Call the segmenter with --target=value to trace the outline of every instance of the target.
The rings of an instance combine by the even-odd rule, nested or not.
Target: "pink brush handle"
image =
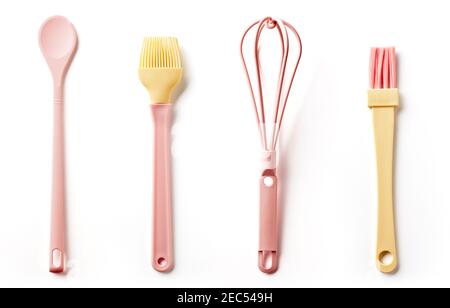
[[[51,232],[50,266],[50,272],[55,273],[60,273],[64,272],[65,266],[65,248],[65,230],[66,226],[65,221],[65,169],[64,146],[64,105],[62,101],[62,94],[56,96],[58,89],[55,93],[54,114],[54,134],[53,157],[53,180],[52,203]]]
[[[278,267],[278,238],[279,240],[278,231],[278,180],[274,172],[269,170],[263,176],[260,181],[260,200],[261,204],[260,215],[260,237],[259,260],[259,267],[262,272],[271,274],[277,271]]]
[[[172,195],[170,135],[172,117],[172,106],[169,104],[153,104],[151,106],[154,122],[155,132],[154,145],[154,185],[153,208],[153,248],[152,265],[155,270],[161,272],[169,272],[174,268],[173,246]]]

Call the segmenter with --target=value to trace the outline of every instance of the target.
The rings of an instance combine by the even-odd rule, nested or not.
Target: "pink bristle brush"
[[[397,87],[397,68],[395,48],[373,48],[371,52],[370,73],[369,107],[372,109],[373,113],[378,179],[378,229],[377,252],[377,265],[380,271],[384,273],[391,273],[397,270],[398,266],[398,259],[396,243],[396,233],[394,209],[393,194],[393,175],[395,132],[396,112],[399,106],[399,91]]]

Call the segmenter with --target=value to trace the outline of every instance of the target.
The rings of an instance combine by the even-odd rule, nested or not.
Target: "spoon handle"
[[[64,272],[65,266],[65,228],[66,230],[65,221],[65,180],[64,135],[64,105],[62,99],[55,98],[54,109],[54,126],[53,161],[53,177],[52,200],[51,234],[50,267],[50,272],[55,273],[60,273]]]

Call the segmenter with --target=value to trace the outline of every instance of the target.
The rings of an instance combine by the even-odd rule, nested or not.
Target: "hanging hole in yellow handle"
[[[391,252],[387,251],[383,251],[379,256],[379,262],[384,266],[389,266],[393,264],[394,262],[394,256]]]

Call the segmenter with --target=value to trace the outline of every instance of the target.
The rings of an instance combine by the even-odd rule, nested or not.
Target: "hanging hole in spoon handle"
[[[378,251],[377,258],[377,266],[379,270],[383,273],[387,274],[391,274],[396,272],[398,268],[398,262],[397,253],[395,249],[391,250],[385,249],[381,249],[379,253]]]
[[[50,272],[55,274],[59,274],[64,272],[65,270],[65,254],[63,250],[56,248],[57,249],[52,249],[50,252]]]

